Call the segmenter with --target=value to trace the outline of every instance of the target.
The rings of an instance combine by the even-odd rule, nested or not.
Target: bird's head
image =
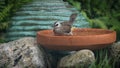
[[[60,27],[62,26],[61,22],[55,21],[57,22],[55,22],[53,27],[55,28]]]

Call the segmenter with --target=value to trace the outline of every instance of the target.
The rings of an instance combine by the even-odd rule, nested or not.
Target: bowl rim
[[[108,35],[112,33],[115,33],[116,35],[116,31],[112,30],[105,29],[93,28],[75,28],[75,29],[79,30],[77,29],[86,30],[96,30],[105,31],[109,31],[109,33],[100,34],[90,35],[78,35],[66,36],[61,36],[49,35],[43,34],[44,32],[48,31],[49,31],[49,32],[54,30],[52,29],[51,29],[39,31],[36,33],[38,34],[42,36],[51,37],[59,38],[60,37],[65,37],[63,38],[68,37],[66,38],[70,37],[68,38],[75,37],[84,37],[95,36],[99,36]],[[40,33],[41,33],[41,34],[40,34]]]

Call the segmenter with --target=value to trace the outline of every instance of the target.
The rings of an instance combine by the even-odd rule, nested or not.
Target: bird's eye
[[[55,22],[54,25],[54,27],[61,27],[61,23],[59,22]]]
[[[55,26],[58,26],[58,24],[55,24]]]

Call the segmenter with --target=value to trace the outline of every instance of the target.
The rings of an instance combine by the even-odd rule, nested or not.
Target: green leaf
[[[104,22],[98,19],[92,19],[93,24],[94,23],[101,28],[106,29],[108,29]]]

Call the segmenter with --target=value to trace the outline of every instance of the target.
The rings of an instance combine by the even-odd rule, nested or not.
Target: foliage
[[[120,25],[120,9],[119,11],[120,7],[119,8],[120,4],[120,0],[102,0],[104,1],[98,0],[67,0],[67,1],[77,8],[78,8],[78,10],[82,12],[86,17],[90,23],[91,27],[96,28],[100,28],[114,30],[117,32],[117,40],[120,40],[120,27],[119,29]],[[79,7],[75,6],[78,5],[79,5]]]
[[[113,66],[113,63],[109,63],[111,62],[111,57],[109,57],[108,50],[108,48],[107,50],[106,48],[101,50],[95,51],[96,56],[95,54],[97,60],[95,62],[91,64],[89,68],[113,68],[114,64]],[[98,61],[98,59],[99,59],[99,60]],[[112,61],[113,61],[113,60],[112,59]]]
[[[115,30],[117,33],[117,40],[120,40],[120,9],[119,11],[120,7],[120,0],[101,0],[103,1],[99,0],[64,0],[67,1],[79,10],[82,14],[89,22],[92,28],[100,28],[104,29]],[[95,56],[97,57],[96,60],[97,58],[96,62],[95,62],[88,68],[114,68],[116,65],[116,61],[109,57],[109,52],[101,50],[102,51],[98,51],[98,52],[94,54],[98,54]],[[107,50],[109,49],[104,49]],[[118,64],[119,66],[119,61]],[[79,8],[78,6],[79,4]]]
[[[9,23],[5,21],[9,19],[9,15],[11,15],[9,13],[13,5],[9,5],[5,7],[0,13],[0,31],[5,29],[8,28]]]
[[[66,0],[69,2],[74,6],[78,9],[76,10],[79,10],[80,12],[81,8],[81,3],[77,2],[79,1],[70,0]]]
[[[0,43],[2,43],[6,41],[4,39],[0,37]]]

